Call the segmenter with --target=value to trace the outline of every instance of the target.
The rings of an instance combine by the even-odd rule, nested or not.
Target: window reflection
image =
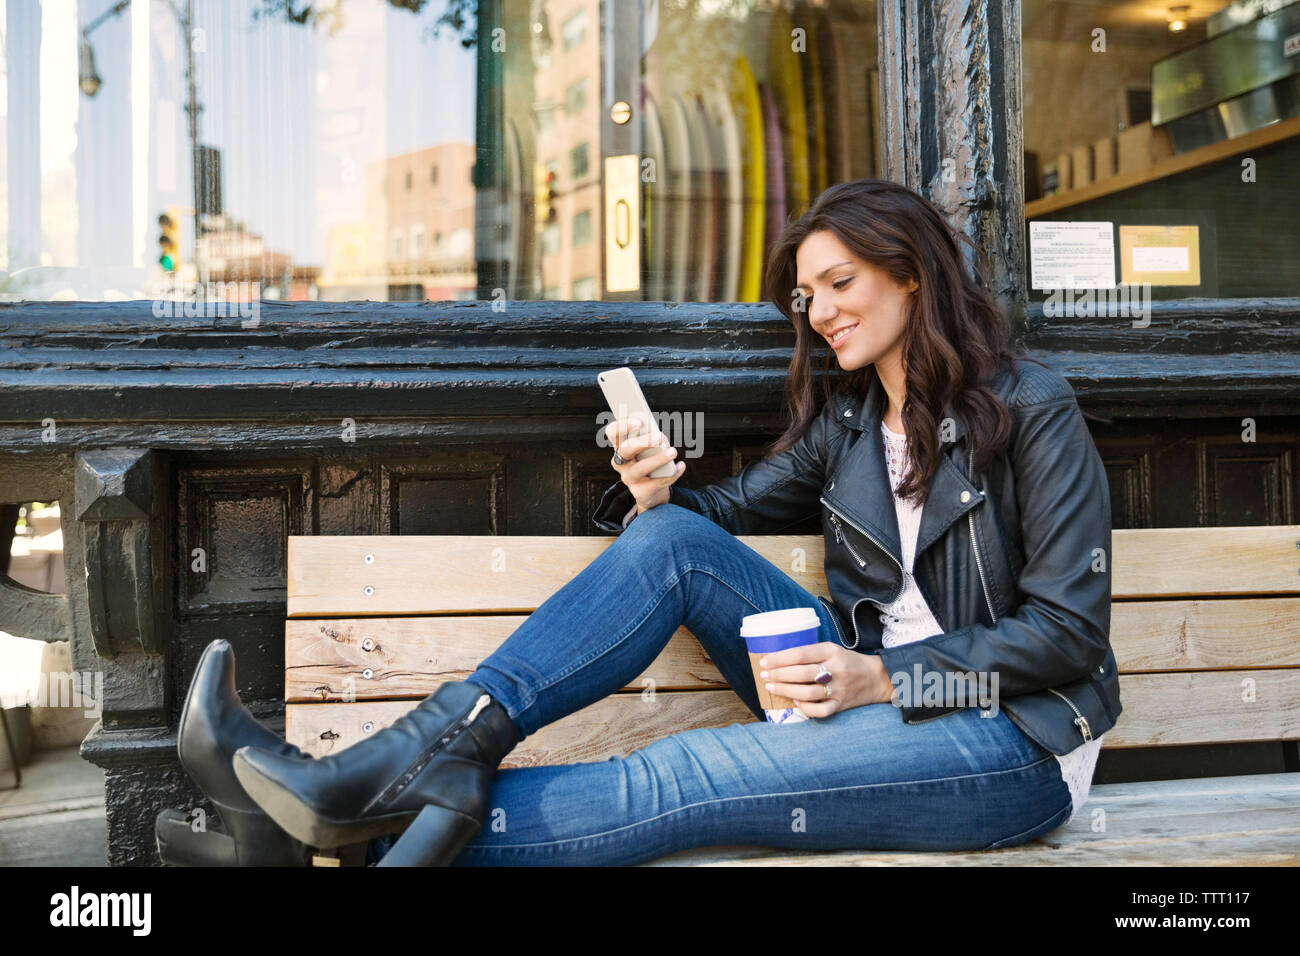
[[[569,299],[757,300],[764,252],[783,224],[833,182],[879,174],[875,2],[502,0],[500,21],[478,22],[473,3],[345,0],[299,23],[302,6],[279,0],[35,0],[1,3],[0,298],[86,300],[180,297],[352,300]],[[613,75],[633,79],[628,124],[642,176],[632,205],[639,260],[633,292],[610,295],[605,160],[621,154],[605,86]],[[441,20],[453,7],[471,14],[459,27]]]

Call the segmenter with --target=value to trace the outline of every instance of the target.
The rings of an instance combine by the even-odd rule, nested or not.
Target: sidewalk
[[[107,866],[104,771],[80,757],[77,745],[35,752],[30,762],[22,768],[22,786],[15,790],[0,790],[0,866],[40,866],[53,865],[103,867]]]

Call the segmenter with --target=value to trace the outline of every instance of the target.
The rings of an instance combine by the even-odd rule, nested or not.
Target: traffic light
[[[158,216],[158,223],[161,231],[158,239],[159,247],[159,264],[165,272],[174,273],[180,268],[179,216],[170,208]]]
[[[537,220],[539,224],[554,222],[558,214],[554,206],[556,173],[539,164],[535,169],[535,189]]]

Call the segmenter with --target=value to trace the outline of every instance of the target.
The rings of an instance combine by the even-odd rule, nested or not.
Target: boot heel
[[[375,865],[383,867],[447,866],[480,831],[481,825],[470,816],[429,803],[420,812],[413,823],[405,830],[389,852]]]
[[[310,858],[310,850],[277,825],[269,816],[259,811],[249,811],[226,805],[214,800],[215,805],[228,832],[232,835],[238,866],[307,866]]]

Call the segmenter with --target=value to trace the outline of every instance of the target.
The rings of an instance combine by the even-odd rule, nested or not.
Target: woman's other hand
[[[760,679],[765,680],[771,692],[791,698],[802,713],[811,718],[823,718],[840,711],[867,704],[892,701],[895,691],[879,655],[857,653],[829,640],[813,643],[766,654],[760,661]],[[832,697],[826,698],[825,685],[813,681],[819,670],[819,665],[824,665],[831,674]]]

